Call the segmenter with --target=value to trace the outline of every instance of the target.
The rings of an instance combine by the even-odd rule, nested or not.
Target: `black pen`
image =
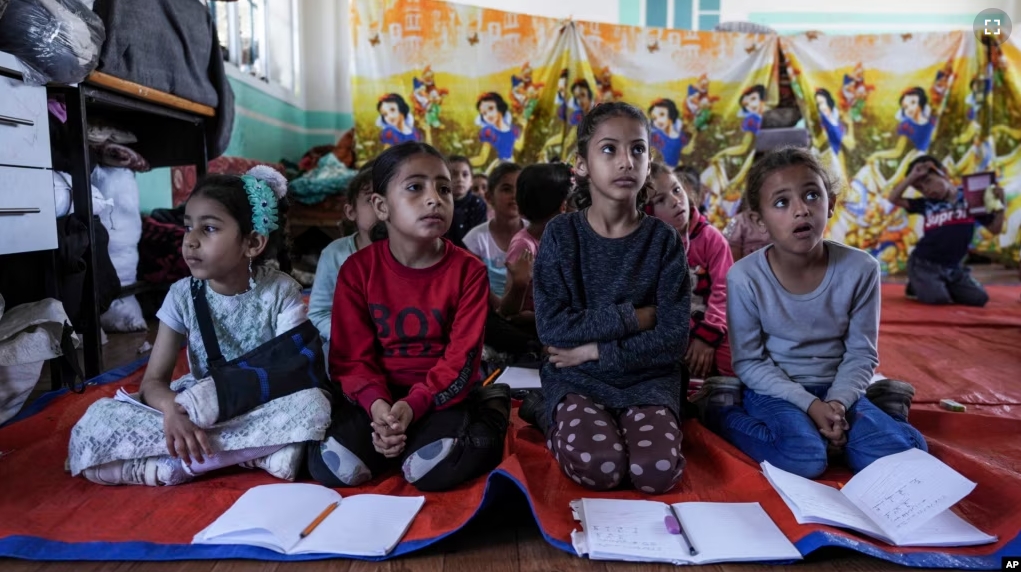
[[[686,533],[682,525],[678,514],[672,505],[667,505],[670,512],[666,519],[667,530],[672,534],[680,534],[689,547],[689,552],[691,556],[697,555],[698,551],[695,547]]]

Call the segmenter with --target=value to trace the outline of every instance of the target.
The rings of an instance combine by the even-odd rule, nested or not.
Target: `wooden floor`
[[[34,562],[0,559],[0,572],[254,572],[295,571],[364,572],[372,570],[399,572],[478,572],[485,570],[492,572],[568,572],[579,571],[612,572],[677,570],[674,566],[588,561],[558,550],[545,541],[534,521],[524,497],[501,499],[488,507],[465,529],[422,551],[384,563],[338,560],[295,563],[279,563],[235,560],[167,562]],[[823,549],[814,553],[804,562],[791,566],[731,565],[705,566],[705,570],[778,571],[791,569],[799,572],[832,571],[850,572],[888,570],[901,567],[842,549]],[[127,334],[109,334],[109,343],[104,346],[104,371],[127,364],[141,357],[137,350],[146,341],[152,342],[156,331],[155,322],[150,322],[150,332]],[[985,283],[1018,282],[1017,270],[1006,270],[1001,267],[978,267],[974,275]],[[49,382],[48,372],[44,369],[37,395],[47,391]]]

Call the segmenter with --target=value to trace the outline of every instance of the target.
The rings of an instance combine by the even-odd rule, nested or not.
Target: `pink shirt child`
[[[527,231],[527,227],[515,233],[509,244],[505,261],[509,264],[517,260],[523,252],[527,251],[531,253],[534,259],[538,253],[540,241]],[[529,281],[521,311],[534,311],[534,303],[532,283]]]
[[[741,211],[734,216],[724,230],[723,234],[727,239],[732,250],[741,253],[742,257],[747,256],[753,252],[768,245],[771,241],[768,232],[753,222],[747,211]]]
[[[727,239],[696,210],[692,210],[692,215],[689,223],[687,256],[692,285],[691,312],[691,335],[700,339],[716,349],[715,356],[716,368],[722,376],[734,376],[731,360],[731,354],[727,331],[727,291],[726,276],[733,263],[733,257]]]

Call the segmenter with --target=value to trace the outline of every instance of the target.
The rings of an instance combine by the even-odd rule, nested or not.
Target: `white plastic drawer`
[[[0,75],[0,165],[51,168],[51,156],[47,112],[47,99],[45,87],[28,86],[19,80]]]
[[[0,254],[5,254],[53,249],[57,248],[57,236],[52,174],[50,170],[22,168],[0,167]]]

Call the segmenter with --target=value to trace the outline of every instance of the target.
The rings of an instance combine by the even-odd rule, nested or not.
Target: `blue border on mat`
[[[794,544],[804,557],[823,547],[837,547],[852,550],[862,554],[905,566],[923,568],[940,568],[982,570],[1001,569],[1000,560],[1004,556],[1021,554],[1021,533],[994,554],[983,556],[962,556],[935,552],[893,553],[884,551],[870,544],[846,536],[822,532],[813,532]],[[571,554],[576,554],[572,544],[551,537],[542,527],[536,514],[534,505],[523,483],[502,469],[496,469],[491,475],[499,475],[513,482],[526,497],[535,520],[545,540],[554,547]],[[769,564],[784,564],[779,561]]]
[[[112,369],[86,381],[86,386],[103,385],[121,380],[147,364],[150,356],[145,356],[128,364]],[[40,412],[51,402],[59,396],[69,393],[70,389],[66,388],[47,392],[25,407],[14,417],[0,425],[1,428],[30,417]]]
[[[493,489],[507,488],[490,473],[479,504],[462,526],[432,538],[401,542],[390,554],[380,557],[371,557],[325,554],[286,555],[270,550],[253,546],[223,545],[164,544],[138,541],[118,542],[93,542],[71,543],[30,536],[15,535],[0,539],[0,556],[28,560],[53,561],[163,561],[229,559],[246,559],[264,561],[306,561],[342,558],[369,561],[383,561],[426,548],[461,530],[471,522],[500,494]]]
[[[516,486],[527,500],[531,513],[545,541],[557,549],[574,554],[573,546],[550,536],[538,519],[533,501],[523,483],[503,469],[496,469],[488,475],[480,504],[463,526],[433,538],[402,542],[388,555],[381,557],[359,557],[322,554],[288,555],[257,547],[230,545],[163,544],[146,542],[96,542],[70,543],[37,537],[16,535],[0,538],[0,556],[30,560],[161,561],[211,559],[248,559],[268,561],[304,561],[343,558],[372,561],[382,561],[423,549],[461,530],[500,494],[502,478]],[[804,557],[823,547],[837,547],[851,550],[886,561],[909,567],[984,570],[1000,569],[1001,557],[1021,554],[1021,532],[992,555],[976,556],[954,555],[936,552],[895,553],[882,550],[873,545],[847,536],[823,532],[813,532],[794,544]],[[110,370],[88,381],[88,385],[101,385],[121,380],[149,362],[147,356],[124,366]],[[43,395],[0,428],[37,414],[57,397],[70,391],[64,388]]]

